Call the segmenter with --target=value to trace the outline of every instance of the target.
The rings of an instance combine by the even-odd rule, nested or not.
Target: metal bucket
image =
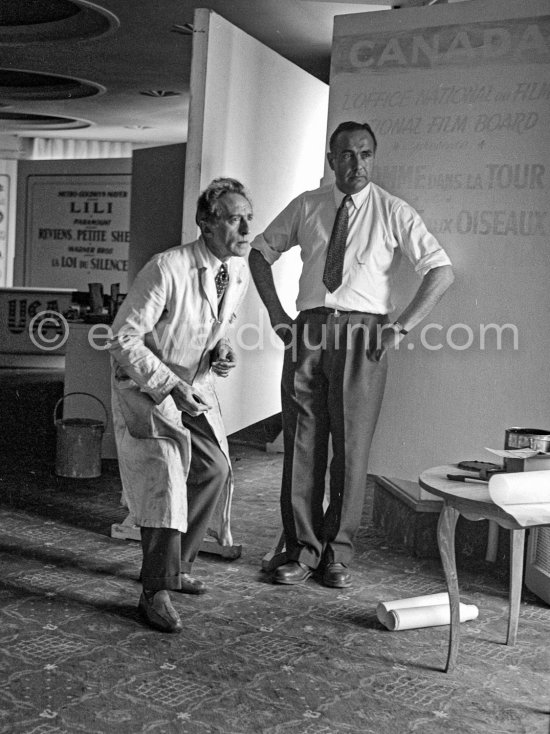
[[[108,412],[102,401],[92,394],[79,392],[65,394],[55,405],[53,416],[56,429],[56,458],[55,471],[58,476],[73,478],[92,478],[101,476],[101,449],[102,437],[108,422]],[[57,412],[60,405],[69,397],[75,395],[84,395],[93,399],[100,403],[105,414],[105,421],[86,418],[75,418],[57,419]]]

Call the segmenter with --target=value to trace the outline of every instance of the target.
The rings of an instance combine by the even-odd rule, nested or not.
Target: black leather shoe
[[[322,582],[324,586],[335,588],[346,588],[351,586],[351,574],[346,566],[341,563],[328,563],[323,572]]]
[[[143,592],[141,595],[138,606],[139,613],[150,626],[159,631],[170,633],[178,633],[182,631],[183,627],[181,620],[177,612],[172,605],[168,592],[165,590],[160,590],[150,596]]]
[[[207,591],[207,587],[205,583],[198,579],[197,579],[186,573],[180,574],[181,583],[181,587],[174,591],[178,591],[181,593],[198,595],[203,594]]]
[[[301,584],[311,577],[313,570],[308,566],[298,561],[292,561],[278,567],[273,574],[273,579],[274,583],[290,585]]]

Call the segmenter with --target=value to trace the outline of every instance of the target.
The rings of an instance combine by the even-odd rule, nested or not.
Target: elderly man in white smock
[[[226,377],[235,365],[235,355],[226,334],[247,289],[250,274],[243,256],[247,254],[252,205],[243,185],[233,179],[215,179],[198,198],[196,218],[201,234],[196,241],[167,250],[154,256],[138,274],[114,321],[111,345],[113,418],[124,500],[140,528],[143,557],[141,572],[142,591],[138,609],[149,626],[164,632],[180,632],[183,626],[168,591],[203,594],[207,586],[190,572],[216,503],[223,502],[222,522],[218,533],[221,544],[230,545],[229,512],[233,482],[227,442],[212,375]]]

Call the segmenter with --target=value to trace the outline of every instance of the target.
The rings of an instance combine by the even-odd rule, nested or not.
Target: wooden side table
[[[445,672],[451,672],[455,667],[458,654],[460,634],[459,601],[459,592],[455,552],[455,530],[458,517],[462,515],[471,521],[484,520],[494,521],[497,525],[510,530],[510,578],[508,627],[506,645],[512,645],[516,643],[523,576],[523,562],[526,527],[541,527],[536,522],[524,527],[491,500],[487,485],[480,483],[463,483],[447,479],[447,474],[460,472],[455,465],[448,465],[431,468],[421,473],[419,479],[420,485],[429,492],[442,498],[443,504],[438,523],[437,533],[438,545],[448,589],[450,605],[450,630],[448,654]]]

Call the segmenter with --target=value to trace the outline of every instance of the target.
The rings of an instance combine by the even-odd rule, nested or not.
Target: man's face
[[[232,256],[242,257],[248,252],[249,226],[253,218],[251,205],[245,196],[235,193],[225,193],[218,201],[219,217],[212,219],[205,223],[203,230],[205,241],[211,252],[219,259],[223,261]]]
[[[335,174],[336,184],[339,190],[346,194],[354,194],[363,189],[371,180],[374,162],[374,142],[372,137],[367,131],[359,130],[354,130],[347,132],[341,132],[335,140],[333,150],[327,154],[327,159],[331,168]]]

